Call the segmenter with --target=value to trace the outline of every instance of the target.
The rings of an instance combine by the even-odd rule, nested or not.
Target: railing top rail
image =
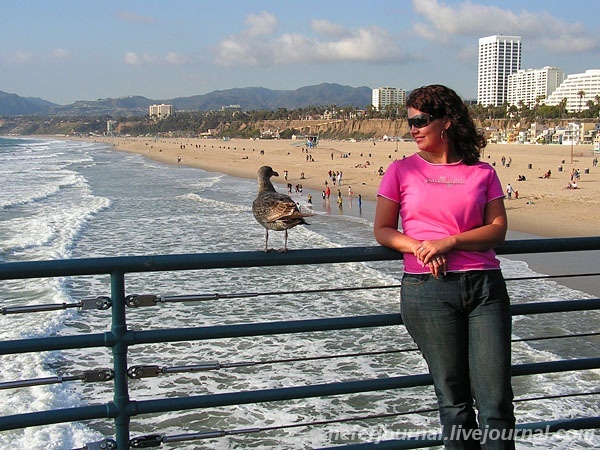
[[[293,250],[283,253],[266,253],[258,251],[135,256],[90,258],[44,261],[14,262],[0,264],[0,279],[19,279],[58,276],[70,276],[121,273],[231,268],[276,266],[393,260],[402,259],[402,254],[382,246]],[[541,239],[515,240],[508,241],[495,249],[499,255],[562,252],[589,250],[600,250],[600,236],[592,237]]]
[[[129,420],[131,416],[202,407],[306,398],[400,387],[407,381],[397,377],[262,390],[229,392],[220,394],[146,400],[131,402],[128,396],[127,348],[136,344],[190,340],[201,340],[351,328],[395,325],[403,323],[400,314],[389,314],[261,323],[245,323],[187,328],[135,330],[127,328],[125,309],[128,305],[125,295],[125,273],[301,265],[400,260],[403,254],[381,246],[294,250],[286,253],[243,252],[132,256],[43,261],[14,262],[0,264],[0,280],[106,274],[111,276],[112,319],[111,332],[24,339],[0,343],[0,354],[106,346],[113,347],[114,401],[106,404],[5,416],[0,421],[0,429],[6,430],[28,426],[101,418],[114,418],[116,439],[120,448],[129,448]],[[600,251],[600,236],[595,237],[516,240],[507,242],[495,249],[499,255],[587,251]],[[543,362],[514,366],[513,375],[519,375],[593,369],[600,367],[600,357]],[[534,314],[563,311],[599,310],[600,298],[592,299],[546,302],[539,304],[522,304],[510,306],[513,314]],[[428,375],[420,374],[408,377],[417,385],[430,382]]]

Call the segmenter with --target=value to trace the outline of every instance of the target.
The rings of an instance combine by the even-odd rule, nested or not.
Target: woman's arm
[[[501,197],[489,202],[486,206],[484,216],[484,226],[459,234],[455,236],[456,240],[454,248],[465,250],[484,251],[495,247],[501,244],[505,241],[508,225],[504,199]]]
[[[488,250],[504,242],[507,230],[507,217],[503,198],[498,198],[488,203],[485,209],[483,226],[438,240],[422,241],[421,246],[425,249],[418,256],[426,265],[434,255],[448,253],[451,249],[456,249],[470,251],[483,251]]]
[[[435,277],[445,272],[447,263],[445,255],[453,249],[472,251],[484,251],[494,247],[504,242],[507,229],[507,218],[503,198],[495,199],[487,204],[484,213],[484,224],[480,227],[441,239],[420,241],[412,238],[398,231],[399,215],[399,204],[384,197],[378,197],[374,225],[374,233],[377,243],[403,253],[413,253],[423,265],[427,265]]]
[[[378,243],[382,245],[403,253],[414,253],[420,244],[420,241],[409,237],[398,230],[399,220],[399,204],[385,197],[378,196],[374,224],[374,235]]]

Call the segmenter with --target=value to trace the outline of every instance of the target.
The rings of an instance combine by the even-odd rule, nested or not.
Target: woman
[[[374,232],[377,242],[404,254],[404,272],[401,287],[401,312],[404,323],[423,354],[434,381],[445,447],[449,449],[514,449],[513,432],[515,423],[510,375],[511,361],[511,320],[507,290],[493,248],[504,241],[507,228],[502,186],[494,169],[489,164],[478,161],[486,140],[476,129],[465,104],[453,90],[441,85],[432,85],[415,89],[407,99],[408,125],[419,152],[404,159],[393,162],[383,176],[378,193]],[[478,418],[474,409],[474,400],[477,404]],[[398,230],[400,218],[402,230]]]

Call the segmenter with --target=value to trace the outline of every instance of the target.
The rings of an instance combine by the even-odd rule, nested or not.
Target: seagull
[[[252,205],[252,209],[255,219],[266,229],[265,248],[265,252],[269,252],[268,245],[268,234],[269,230],[280,231],[285,231],[285,239],[284,248],[279,252],[287,252],[288,229],[292,228],[300,224],[308,224],[303,218],[314,215],[310,213],[302,213],[297,204],[288,195],[277,192],[269,179],[273,176],[280,176],[269,166],[262,166],[258,171],[258,194]]]

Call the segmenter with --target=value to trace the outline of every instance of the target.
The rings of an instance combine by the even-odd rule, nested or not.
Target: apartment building
[[[495,35],[479,38],[477,98],[477,103],[486,106],[498,106],[502,105],[507,101],[508,87],[508,77],[521,69],[521,36],[514,36]]]
[[[577,112],[588,109],[587,102],[591,100],[595,103],[600,95],[600,69],[591,69],[581,73],[569,75],[547,99],[546,104],[550,106],[555,106],[561,103],[561,102],[566,97],[566,109],[570,112]]]
[[[391,87],[381,87],[372,90],[372,103],[373,107],[379,111],[384,110],[386,106],[393,104],[394,105],[403,105],[406,100],[406,91],[402,89]]]
[[[118,122],[114,120],[107,120],[106,125],[106,130],[108,134],[113,134],[116,130],[116,129]]]
[[[533,69],[519,70],[515,73],[508,76],[507,83],[507,104],[519,106],[520,102],[530,107],[537,103],[535,102],[544,103],[547,97],[555,91],[564,80],[564,73],[561,69],[554,67],[547,66],[541,69]]]
[[[160,118],[164,118],[169,116],[173,114],[173,105],[159,104],[161,105],[151,105],[149,108],[149,115],[150,117],[154,116]]]

